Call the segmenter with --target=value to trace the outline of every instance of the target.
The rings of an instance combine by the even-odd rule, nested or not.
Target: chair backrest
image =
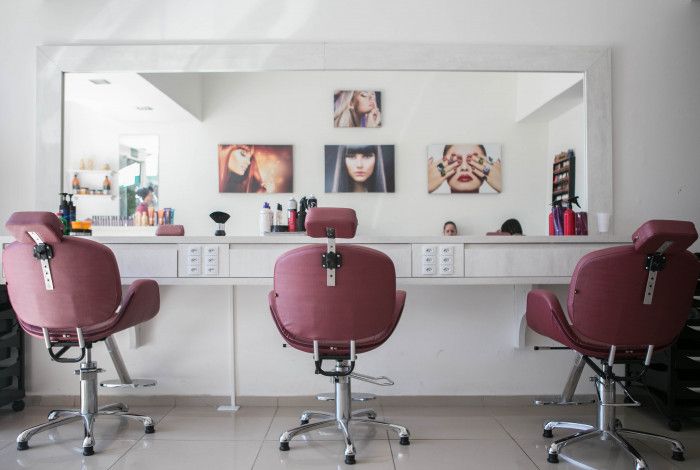
[[[17,212],[12,215],[6,224],[7,231],[17,239],[3,250],[3,267],[6,276],[9,296],[16,314],[22,324],[54,330],[71,330],[96,326],[112,319],[121,301],[121,282],[116,260],[110,249],[99,243],[76,237],[63,237],[62,224],[55,215],[48,212]],[[46,289],[40,261],[34,255],[35,240],[28,234],[33,232],[52,248],[53,258],[48,261],[53,282],[53,290]]]
[[[576,266],[568,292],[568,310],[573,329],[583,337],[604,345],[626,346],[640,348],[653,344],[657,350],[672,343],[683,327],[688,317],[697,278],[700,271],[700,264],[687,249],[698,237],[693,223],[678,221],[648,221],[635,232],[632,245],[599,250],[585,255]],[[666,265],[656,273],[656,279],[650,302],[645,303],[649,273],[647,269],[647,257],[663,250]]]
[[[322,255],[327,252],[327,245],[315,244],[294,249],[282,255],[276,262],[274,274],[275,315],[279,324],[289,334],[303,341],[319,340],[328,343],[366,340],[387,331],[395,324],[394,314],[396,299],[396,282],[394,265],[390,258],[379,251],[360,246],[346,245],[337,245],[336,250],[341,256],[341,266],[335,271],[335,286],[327,286],[327,271],[322,265]],[[333,227],[339,237],[353,238],[357,225],[357,220],[354,210],[335,208],[314,208],[307,213],[306,224],[307,234],[319,238],[326,236],[326,228]]]

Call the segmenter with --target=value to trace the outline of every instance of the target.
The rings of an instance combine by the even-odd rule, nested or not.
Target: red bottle
[[[569,205],[564,212],[564,235],[575,235],[575,214]]]
[[[549,229],[549,235],[551,236],[555,235],[555,231],[554,218],[552,211],[551,210],[548,217]]]
[[[291,198],[289,202],[289,206],[288,213],[289,213],[288,220],[288,232],[296,232],[297,214],[297,204],[295,199]]]

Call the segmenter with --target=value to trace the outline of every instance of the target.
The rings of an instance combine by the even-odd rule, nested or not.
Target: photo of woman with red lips
[[[289,145],[222,144],[218,146],[219,193],[287,193],[293,191],[293,147]]]
[[[462,193],[500,193],[502,189],[502,164],[499,144],[441,144],[428,146],[428,193],[433,194]]]

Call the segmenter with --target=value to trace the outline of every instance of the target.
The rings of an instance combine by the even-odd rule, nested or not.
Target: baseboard
[[[534,405],[534,400],[557,401],[559,397],[550,395],[470,396],[446,396],[438,395],[396,396],[378,396],[376,400],[368,402],[368,406],[375,404],[383,406],[521,406]],[[121,395],[111,394],[100,396],[100,404],[106,404],[116,402],[123,402],[133,407],[146,406],[197,406],[214,407],[230,404],[230,396],[200,395]],[[296,407],[314,406],[319,403],[314,396],[241,396],[236,398],[236,404],[240,406],[283,406]],[[78,396],[62,395],[32,395],[25,398],[26,405],[35,406],[62,407],[80,407],[80,400]],[[575,400],[585,401],[594,400],[594,395],[576,395]]]

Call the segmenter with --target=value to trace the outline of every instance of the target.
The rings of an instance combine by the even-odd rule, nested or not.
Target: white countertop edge
[[[359,236],[352,239],[337,239],[337,243],[366,244],[608,244],[631,243],[629,237],[620,237],[600,235],[591,235],[587,236],[458,236],[452,237],[430,236]],[[293,244],[326,243],[324,238],[313,238],[303,235],[286,235],[252,236],[227,236],[223,237],[205,236],[103,236],[84,237],[104,244]],[[0,243],[10,243],[15,240],[9,236],[1,236]]]

